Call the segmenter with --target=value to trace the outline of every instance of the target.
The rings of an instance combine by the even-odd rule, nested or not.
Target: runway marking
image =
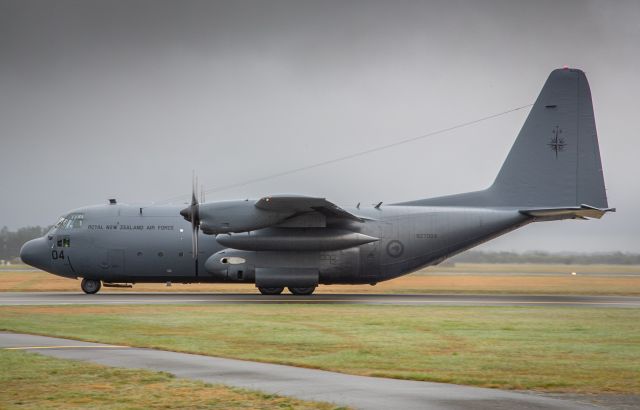
[[[105,345],[97,345],[93,346],[93,345],[89,346],[85,345],[64,345],[62,346],[33,346],[11,347],[7,347],[2,350],[29,350],[52,349],[66,349],[89,348],[105,348],[122,349],[126,349],[131,348],[127,346]]]

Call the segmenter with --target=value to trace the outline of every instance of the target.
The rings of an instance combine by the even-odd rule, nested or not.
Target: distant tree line
[[[494,263],[515,264],[524,263],[547,264],[607,264],[630,265],[640,265],[640,254],[634,253],[613,252],[593,253],[579,253],[563,252],[553,253],[541,251],[532,251],[520,253],[516,252],[501,252],[479,251],[470,250],[465,252],[450,259],[450,263]]]
[[[18,258],[20,247],[26,242],[32,239],[43,236],[51,227],[42,227],[38,226],[21,228],[16,231],[10,231],[5,225],[0,231],[0,259],[10,261],[12,261]]]

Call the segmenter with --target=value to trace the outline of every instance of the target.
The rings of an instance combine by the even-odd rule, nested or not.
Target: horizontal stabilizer
[[[549,220],[570,219],[585,219],[592,218],[599,219],[606,213],[611,212],[615,212],[616,208],[598,208],[583,204],[579,207],[551,208],[540,208],[520,210],[520,213],[539,219]]]

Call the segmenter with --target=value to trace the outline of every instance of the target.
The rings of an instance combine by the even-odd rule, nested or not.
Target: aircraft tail
[[[512,207],[522,209],[574,208],[586,205],[592,208],[604,210],[608,207],[590,90],[585,74],[580,69],[555,69],[548,78],[492,186],[485,190],[456,195],[410,202],[411,205]]]

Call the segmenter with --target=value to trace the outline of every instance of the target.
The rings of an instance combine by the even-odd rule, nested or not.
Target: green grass
[[[282,305],[119,306],[0,307],[0,330],[43,334],[109,343],[148,347],[333,370],[348,373],[515,389],[529,389],[545,391],[599,393],[607,392],[640,393],[640,309],[604,309],[556,307],[477,307],[359,306],[288,304]]]
[[[240,389],[175,378],[169,373],[112,368],[76,361],[57,359],[19,351],[0,350],[0,409],[51,409],[55,408],[130,409],[160,408],[169,409],[199,408],[216,409],[332,409],[332,405],[304,401]]]

